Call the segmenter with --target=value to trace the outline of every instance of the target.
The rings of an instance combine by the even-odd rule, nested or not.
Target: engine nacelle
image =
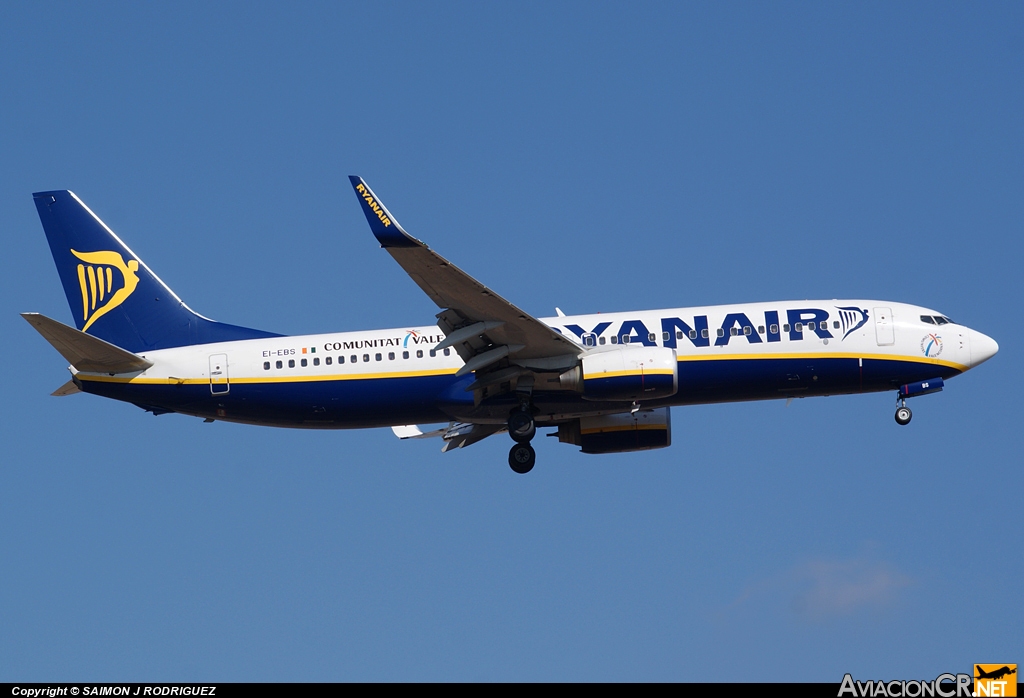
[[[571,423],[559,425],[558,436],[560,442],[569,443],[580,446],[583,453],[593,454],[626,452],[662,448],[671,445],[670,409],[666,407],[652,410],[641,410],[633,414],[621,414],[582,418]]]
[[[639,401],[671,397],[678,391],[678,368],[675,350],[670,348],[637,346],[587,354],[583,357],[581,365],[560,375],[561,386],[580,391],[585,400],[608,400]]]

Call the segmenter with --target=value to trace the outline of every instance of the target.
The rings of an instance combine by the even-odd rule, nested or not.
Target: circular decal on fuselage
[[[921,341],[921,349],[925,357],[933,358],[938,356],[942,353],[943,345],[940,335],[934,334],[927,334]]]

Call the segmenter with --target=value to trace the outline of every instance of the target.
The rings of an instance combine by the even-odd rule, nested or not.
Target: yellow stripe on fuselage
[[[664,424],[640,424],[638,423],[619,426],[593,429],[585,429],[581,430],[581,434],[586,435],[601,433],[648,430],[666,430],[668,427]]]
[[[962,372],[969,369],[965,365],[933,358],[882,354],[838,353],[774,353],[770,354],[744,354],[688,355],[676,357],[679,363],[698,361],[725,361],[795,359],[807,360],[822,359],[862,359],[911,362],[948,367]],[[415,371],[345,374],[230,377],[227,382],[237,384],[295,383],[408,378],[453,375],[458,368]],[[83,380],[114,383],[128,383],[140,385],[175,385],[210,384],[210,378],[154,378],[143,376],[129,377],[79,373],[78,377]],[[589,376],[587,380],[628,376],[633,378],[642,374],[638,371],[618,371]],[[643,373],[649,375],[672,375],[672,369],[652,369]]]
[[[871,354],[846,352],[842,353],[822,352],[810,353],[731,354],[717,355],[685,355],[677,356],[677,362],[700,361],[733,360],[812,359],[862,359],[911,362],[944,366],[965,372],[969,367],[958,363],[927,357],[921,357],[891,354]]]
[[[222,382],[233,384],[297,383],[306,382],[319,382],[422,377],[448,375],[456,373],[457,369],[428,370],[393,373],[344,374],[249,377],[230,377]],[[210,378],[154,378],[143,376],[132,377],[84,374],[76,374],[80,379],[98,382],[127,383],[145,385],[189,385],[198,384],[205,385],[210,383]]]
[[[636,370],[618,371],[612,371],[586,376],[585,380],[621,377],[627,376],[632,377],[644,375],[666,375],[671,376],[675,372],[671,369],[652,369],[641,371]]]

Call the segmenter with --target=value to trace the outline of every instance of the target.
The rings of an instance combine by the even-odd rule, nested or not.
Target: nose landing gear
[[[909,424],[912,418],[912,413],[910,409],[906,407],[905,400],[901,399],[898,402],[898,406],[895,415],[895,421],[902,426]]]
[[[931,379],[900,385],[897,394],[897,409],[895,415],[895,421],[901,426],[906,425],[911,421],[912,415],[911,410],[906,407],[906,399],[910,397],[935,393],[943,390],[944,384],[942,377],[937,377]]]
[[[519,474],[528,473],[534,466],[536,459],[536,454],[530,442],[536,433],[536,426],[531,412],[528,405],[524,404],[520,409],[511,413],[508,422],[508,433],[515,442],[509,453],[509,464],[513,471]]]

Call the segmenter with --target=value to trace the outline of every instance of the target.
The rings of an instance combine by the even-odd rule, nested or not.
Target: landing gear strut
[[[895,420],[899,425],[904,426],[910,423],[912,416],[911,410],[907,407],[904,399],[899,399],[897,409],[895,413]]]
[[[536,434],[536,426],[531,412],[528,405],[524,404],[521,408],[511,413],[508,422],[508,433],[515,442],[509,454],[509,464],[513,471],[520,474],[524,474],[532,470],[536,459],[536,452],[529,443]]]

